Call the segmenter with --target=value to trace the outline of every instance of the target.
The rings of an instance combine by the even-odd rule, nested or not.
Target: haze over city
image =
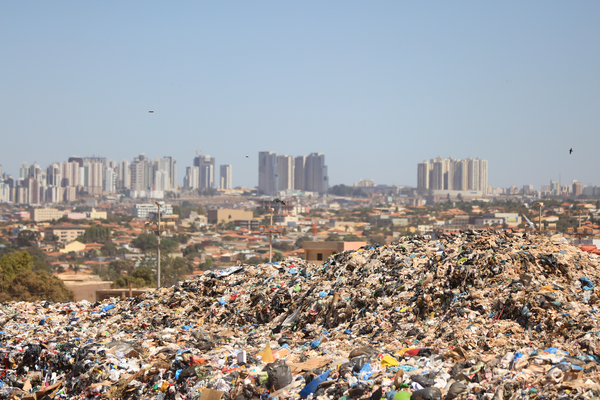
[[[233,186],[258,186],[258,151],[295,155],[321,152],[326,155],[330,185],[349,184],[368,178],[378,183],[417,186],[417,164],[436,157],[481,158],[489,161],[489,184],[498,187],[549,184],[550,179],[599,185],[597,149],[600,142],[600,99],[599,4],[595,2],[510,2],[491,4],[461,2],[424,4],[384,2],[221,3],[71,2],[51,3],[25,1],[0,3],[0,31],[2,55],[0,66],[0,161],[4,172],[18,176],[21,162],[43,166],[75,156],[101,156],[121,161],[145,153],[149,158],[170,156],[177,160],[177,184],[182,186],[186,166],[192,165],[195,149],[216,158],[218,165],[233,165]]]

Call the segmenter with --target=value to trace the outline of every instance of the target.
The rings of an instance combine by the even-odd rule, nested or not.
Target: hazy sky
[[[489,184],[495,186],[534,184],[537,188],[553,179],[600,185],[600,1],[417,2],[413,1],[177,1],[0,1],[0,162],[5,172],[17,174],[20,162],[47,164],[73,156],[99,155],[118,160],[144,153],[151,158],[170,155],[177,158],[179,185],[198,148],[216,158],[216,165],[233,164],[233,185],[256,186],[258,179],[257,152],[268,150],[295,156],[315,152],[325,152],[331,184],[350,184],[367,177],[379,184],[416,185],[417,162],[439,156],[460,158],[477,157],[489,160]]]

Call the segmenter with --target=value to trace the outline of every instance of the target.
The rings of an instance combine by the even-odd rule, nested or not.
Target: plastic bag
[[[275,362],[267,364],[265,368],[269,376],[267,384],[269,388],[274,388],[276,391],[288,385],[292,382],[293,378],[292,373],[290,367],[286,364],[284,360],[280,360]]]

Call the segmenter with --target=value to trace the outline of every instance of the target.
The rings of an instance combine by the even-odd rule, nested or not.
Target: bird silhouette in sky
[[[569,152],[569,154],[572,154],[573,150],[572,147]]]
[[[149,111],[149,113],[154,113],[154,111]]]
[[[246,158],[249,158],[248,154],[247,156],[246,154]]]
[[[275,201],[273,202],[280,203],[285,206],[286,205],[284,201],[280,199],[277,198],[273,200]]]

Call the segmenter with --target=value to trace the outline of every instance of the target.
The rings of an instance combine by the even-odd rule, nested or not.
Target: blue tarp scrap
[[[589,291],[593,290],[595,286],[594,284],[589,278],[585,277],[580,277],[579,280],[580,281],[582,285],[582,289],[585,290]]]
[[[115,308],[115,304],[113,303],[110,304],[102,308],[102,311],[105,312],[114,308]]]

